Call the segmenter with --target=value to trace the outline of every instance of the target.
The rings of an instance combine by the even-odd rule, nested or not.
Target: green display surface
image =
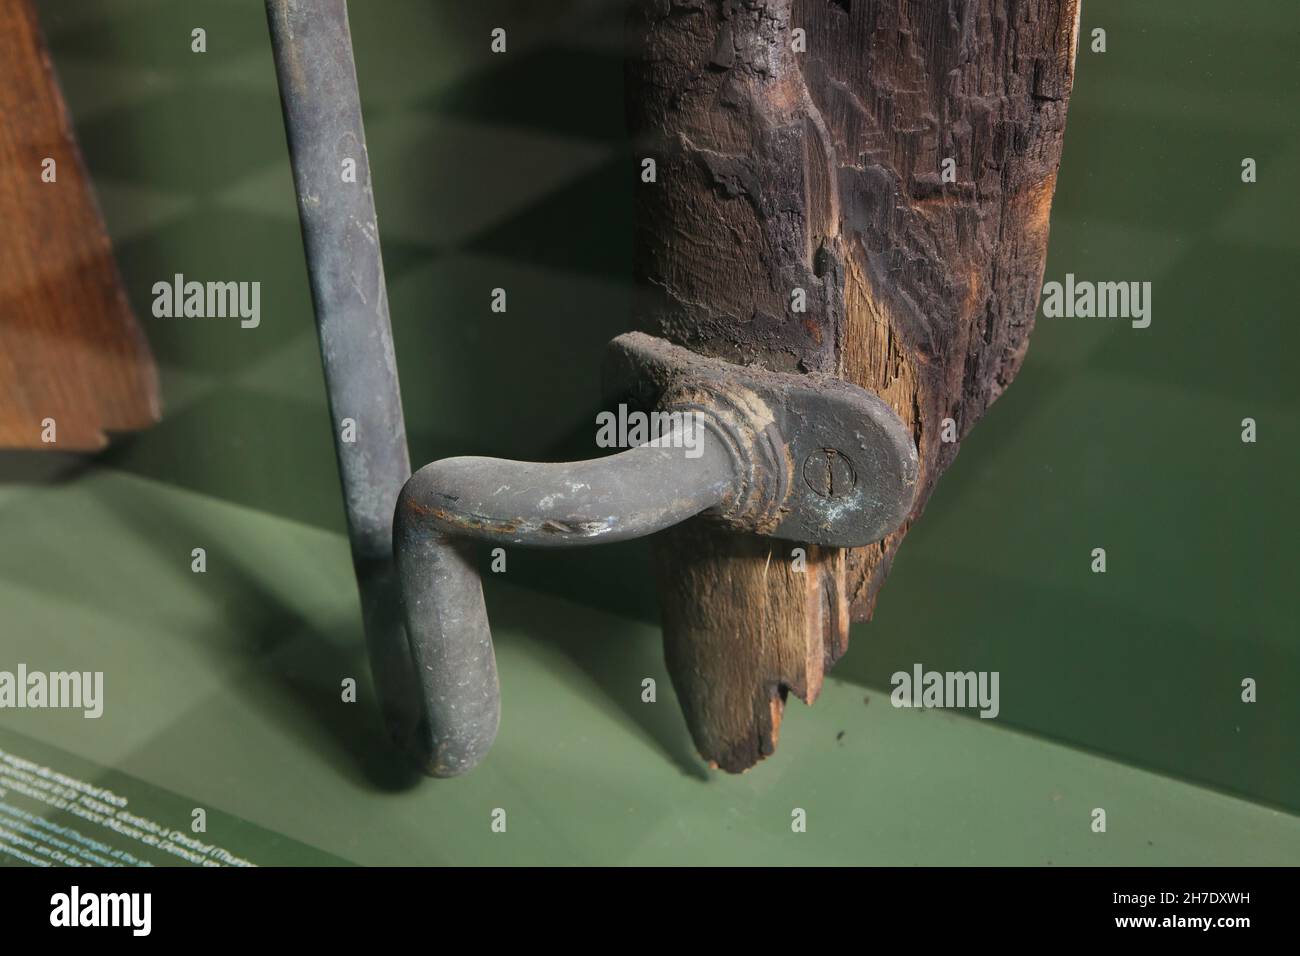
[[[487,863],[1293,864],[1300,861],[1300,617],[1295,580],[1296,377],[1299,217],[1295,3],[1086,2],[1046,277],[1153,282],[1153,324],[1040,318],[1023,372],[973,432],[901,551],[872,623],[860,626],[814,708],[791,701],[776,755],[740,778],[707,771],[694,754],[662,663],[646,542],[568,553],[511,551],[507,574],[486,576],[504,691],[501,738],[480,770],[451,782],[409,778],[385,745],[370,691],[275,82],[261,3],[42,2],[44,25],[132,297],[161,367],[165,419],[96,459],[0,452],[0,668],[103,670],[106,702],[98,721],[61,711],[0,711],[1,750],[48,747],[211,812],[206,838],[254,861],[282,862],[271,835],[360,864]],[[591,456],[603,343],[631,327],[630,223],[635,161],[622,137],[619,4],[353,2],[352,19],[413,462],[466,453],[554,459]],[[1002,708],[997,720],[890,707],[889,675],[919,663],[934,670],[999,670]],[[153,319],[151,285],[174,275],[262,282],[262,322]],[[488,30],[509,27],[510,53],[489,54]],[[494,287],[509,289],[508,313],[488,310]],[[206,29],[208,53],[190,53],[190,30]],[[1089,51],[1092,28],[1107,29],[1107,53]],[[1259,182],[1241,183],[1240,163],[1257,159]],[[1241,443],[1244,417],[1258,421],[1258,442]],[[1089,571],[1095,547],[1107,549],[1107,573]],[[1257,681],[1258,702],[1241,702],[1242,679]],[[206,548],[207,572],[191,571],[193,548]],[[644,678],[657,680],[657,702],[642,702]],[[791,832],[793,810],[806,810],[807,832]],[[1092,832],[1093,809],[1106,810],[1107,832]],[[342,701],[346,678],[360,684],[356,703]]]
[[[0,539],[14,544],[0,565],[0,600],[12,630],[7,653],[50,670],[104,671],[104,716],[90,720],[73,711],[9,711],[5,727],[348,860],[366,864],[505,863],[1284,864],[1300,859],[1299,818],[1012,731],[995,722],[938,711],[894,709],[888,696],[833,678],[814,708],[792,704],[777,755],[743,777],[707,771],[694,755],[662,664],[657,629],[489,578],[504,701],[501,736],[485,763],[467,777],[442,781],[408,777],[383,742],[366,673],[345,536],[111,470],[98,468],[73,481],[11,493],[0,508]],[[207,549],[208,571],[191,573],[189,553],[198,542]],[[358,701],[343,702],[342,681],[358,680]],[[645,677],[656,679],[657,702],[641,701]],[[1092,832],[1092,810],[1107,813],[1107,833]],[[233,843],[210,818],[206,840]],[[792,833],[794,810],[806,811],[807,832]],[[491,829],[496,810],[505,810],[505,833]]]

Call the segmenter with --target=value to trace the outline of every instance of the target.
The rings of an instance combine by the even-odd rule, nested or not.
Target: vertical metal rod
[[[392,558],[392,522],[396,501],[410,469],[357,81],[345,0],[265,0],[291,159],[353,559],[358,584],[371,668],[385,721],[397,741],[410,744],[420,717],[414,669],[401,617],[400,596]]]

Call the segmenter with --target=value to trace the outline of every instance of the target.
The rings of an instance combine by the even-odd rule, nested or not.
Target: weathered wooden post
[[[720,533],[698,519],[663,534],[657,553],[667,661],[702,756],[729,771],[745,770],[774,749],[787,691],[811,703],[828,668],[846,651],[850,620],[867,620],[898,546],[967,433],[1015,375],[1025,355],[1044,267],[1050,207],[1060,158],[1078,29],[1078,0],[636,0],[630,20],[634,43],[628,62],[628,112],[644,170],[638,189],[636,253],[643,328],[704,354],[782,371],[831,373],[881,395],[913,431],[920,456],[920,491],[909,522],[876,546],[849,550],[804,548],[804,560],[782,541]]]

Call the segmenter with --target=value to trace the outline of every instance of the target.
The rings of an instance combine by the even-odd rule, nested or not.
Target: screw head
[[[815,450],[804,462],[803,473],[806,484],[817,495],[828,498],[838,498],[849,494],[856,485],[856,474],[849,459],[835,448]]]

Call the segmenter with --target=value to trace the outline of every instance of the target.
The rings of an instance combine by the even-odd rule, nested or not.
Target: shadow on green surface
[[[470,251],[526,261],[557,270],[626,280],[632,272],[632,236],[630,228],[633,192],[637,179],[632,153],[620,151],[619,155],[595,171],[535,202],[507,222],[488,230],[465,246]]]
[[[537,599],[528,594],[506,602],[489,572],[485,574],[485,592],[495,639],[499,647],[517,647],[573,686],[574,692],[590,699],[595,692],[603,702],[602,710],[656,746],[657,750],[687,775],[707,781],[707,770],[694,749],[680,713],[673,700],[657,634],[644,628],[629,628],[616,617],[593,623],[593,613],[577,605],[572,606],[575,620],[564,620],[565,605],[540,607]],[[528,585],[526,568],[518,578],[512,568],[522,564],[550,562],[552,554],[539,555],[534,563],[517,551],[512,564],[511,583]],[[660,699],[654,707],[642,700],[643,679],[654,678]],[[559,667],[547,660],[557,653],[568,662]],[[582,624],[603,623],[603,627],[585,631]],[[572,676],[574,668],[586,679],[574,682]],[[503,675],[503,695],[508,687],[509,675]]]
[[[46,487],[58,483],[75,481],[93,467],[92,459],[88,455],[37,450],[16,450],[0,449],[0,492],[25,488]]]
[[[390,744],[376,708],[365,702],[372,701],[359,612],[338,622],[336,630],[326,631],[265,585],[266,577],[253,559],[238,548],[212,548],[205,575],[214,578],[207,586],[218,593],[240,595],[239,601],[225,605],[211,624],[211,634],[186,634],[184,639],[212,646],[223,666],[242,659],[244,665],[232,683],[246,707],[264,712],[274,724],[301,738],[303,746],[325,755],[340,775],[357,776],[376,790],[390,792],[408,789],[423,779]],[[185,559],[196,541],[210,540],[210,529],[193,523],[185,508],[172,506],[173,499],[145,501],[119,495],[112,504],[123,526],[158,551],[175,556],[175,586],[191,586],[195,577]],[[354,675],[358,685],[356,705],[342,702],[341,675]]]
[[[529,51],[508,61],[502,68],[469,75],[430,99],[428,105],[439,112],[461,115],[479,122],[491,122],[541,130],[547,133],[618,142],[627,138],[624,119],[623,58],[609,53],[560,47],[548,47]],[[602,77],[606,81],[593,84],[592,77]]]

